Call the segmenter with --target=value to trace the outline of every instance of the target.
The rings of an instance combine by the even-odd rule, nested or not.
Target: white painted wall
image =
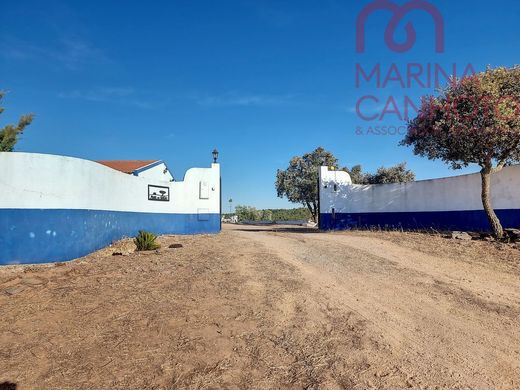
[[[157,165],[138,173],[137,176],[145,178],[156,181],[171,182],[173,179],[173,177],[165,164],[166,163],[162,163]]]
[[[358,185],[352,184],[348,173],[340,171],[332,171],[327,167],[320,167],[320,213],[330,213],[333,207],[337,213],[403,212],[426,211],[449,211],[482,210],[481,195],[481,181],[479,173],[445,178],[419,181],[408,183],[372,185]],[[516,165],[505,168],[497,174],[492,175],[492,204],[495,209],[520,209],[520,165]],[[334,192],[334,183],[338,189]]]
[[[31,208],[42,209],[81,209],[140,212],[193,214],[194,213],[220,213],[220,164],[212,164],[210,168],[192,168],[187,171],[183,181],[171,182],[140,176],[129,175],[104,166],[95,162],[76,158],[52,155],[25,153],[0,153],[0,164],[2,171],[0,178],[0,209],[4,208],[27,209]],[[170,202],[148,201],[148,184],[170,187]],[[201,183],[208,188],[206,199],[200,199],[200,189]]]

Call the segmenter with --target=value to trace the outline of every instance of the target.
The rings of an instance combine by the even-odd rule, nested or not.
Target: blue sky
[[[415,11],[404,18],[395,35],[397,41],[405,39],[403,26],[410,20],[417,31],[417,44],[407,53],[395,53],[385,46],[384,32],[390,18],[390,13],[381,11],[371,15],[366,26],[366,52],[361,54],[355,52],[355,24],[357,15],[369,1],[322,0],[318,1],[243,0],[239,1],[47,1],[19,1],[3,2],[0,17],[0,88],[9,91],[0,124],[15,121],[20,114],[33,111],[37,116],[16,149],[22,151],[61,154],[90,159],[164,159],[179,180],[190,166],[208,166],[213,148],[219,148],[221,158],[224,199],[233,198],[236,204],[249,204],[260,208],[294,206],[276,197],[274,186],[276,169],[286,167],[290,158],[321,145],[335,154],[343,165],[362,164],[367,171],[406,160],[420,179],[457,174],[443,164],[415,157],[408,148],[397,146],[401,136],[356,135],[357,126],[404,125],[393,115],[387,115],[383,121],[365,122],[355,112],[356,101],[364,95],[376,96],[382,103],[363,106],[366,112],[380,113],[388,95],[400,102],[405,95],[416,100],[433,90],[416,86],[404,89],[394,82],[383,88],[367,82],[356,88],[356,63],[368,69],[379,63],[385,71],[395,62],[401,71],[409,63],[437,63],[448,69],[454,63],[463,68],[470,63],[478,72],[488,64],[510,66],[520,61],[520,3],[513,0],[490,2],[432,0],[443,16],[446,32],[444,54],[434,52],[434,27],[430,15]]]

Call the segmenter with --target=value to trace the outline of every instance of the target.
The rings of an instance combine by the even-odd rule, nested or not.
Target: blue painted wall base
[[[400,228],[408,230],[421,229],[452,230],[475,231],[480,232],[489,231],[490,227],[484,210],[471,210],[469,211],[446,211],[424,212],[404,212],[372,213],[335,213],[335,217],[330,213],[324,213],[320,214],[319,226],[321,230],[345,230],[353,228],[364,228],[374,226],[378,226],[382,228]],[[510,209],[508,210],[495,210],[496,213],[504,228],[516,228],[520,227],[520,209]]]
[[[70,260],[84,256],[96,250],[100,249],[121,238],[136,236],[139,230],[144,230],[159,234],[189,234],[218,233],[220,229],[220,214],[165,214],[109,211],[92,210],[34,209],[0,209],[0,264],[39,263]]]

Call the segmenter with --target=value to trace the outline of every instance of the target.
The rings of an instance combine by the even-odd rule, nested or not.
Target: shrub
[[[154,250],[160,248],[160,244],[156,243],[157,236],[150,232],[143,231],[139,231],[139,232],[134,241],[138,251],[143,251]]]

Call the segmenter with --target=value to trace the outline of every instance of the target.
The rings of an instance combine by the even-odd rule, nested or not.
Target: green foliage
[[[7,125],[0,130],[0,152],[12,152],[16,143],[18,142],[20,136],[23,132],[26,126],[27,126],[32,122],[33,118],[33,114],[28,114],[21,117],[17,125]],[[5,91],[0,91],[0,102],[5,95]],[[0,107],[0,114],[3,113],[4,109],[3,107]]]
[[[313,217],[312,216],[308,208],[302,207],[303,208],[285,209],[271,209],[272,215],[273,215],[272,220],[278,221],[297,220],[307,220]]]
[[[317,222],[318,188],[317,184],[320,166],[327,166],[338,169],[338,161],[334,155],[320,147],[311,152],[300,157],[298,156],[292,158],[287,169],[283,171],[278,169],[275,186],[279,197],[287,197],[290,202],[296,203],[300,203],[306,206],[313,220]],[[346,167],[342,169],[348,172],[354,184],[376,184],[406,182],[415,181],[415,174],[410,170],[406,169],[406,163],[402,163],[388,168],[380,167],[375,174],[363,173],[361,165],[355,165],[350,169]],[[303,219],[308,217],[306,216],[298,218],[287,218],[290,219]],[[279,218],[272,217],[276,220]]]
[[[377,184],[398,183],[402,183],[415,181],[416,176],[414,172],[406,168],[406,162],[404,162],[388,168],[382,167],[378,168],[375,174],[368,174],[368,180],[369,184]]]
[[[347,167],[342,168],[342,170],[346,171],[350,176],[353,184],[369,184],[368,181],[367,176],[366,174],[362,172],[362,166],[360,165],[355,165],[350,169]]]
[[[337,168],[337,160],[332,154],[321,147],[317,147],[313,152],[304,154],[303,156],[296,156],[291,159],[286,170],[278,170],[275,185],[278,197],[286,197],[290,202],[302,204],[308,208],[314,220],[317,221],[318,187],[317,185],[320,166],[328,166]]]
[[[261,211],[261,220],[266,221],[272,221],[273,219],[273,214],[271,210],[267,209]]]
[[[154,250],[160,248],[160,244],[156,243],[157,236],[151,232],[143,231],[139,231],[137,237],[135,237],[134,242],[137,248],[137,251],[145,251]]]
[[[407,168],[405,162],[387,168],[385,167],[381,167],[373,174],[363,172],[361,165],[354,166],[350,169],[346,168],[342,169],[349,173],[354,184],[376,184],[399,183],[410,182],[415,181],[415,173]]]
[[[229,219],[234,215],[238,215],[240,221],[247,220],[281,221],[296,220],[308,220],[311,216],[310,211],[306,208],[282,209],[268,209],[258,210],[253,207],[243,206],[237,206],[237,208],[240,212],[240,215],[232,213],[223,214],[224,217]],[[250,210],[247,212],[243,212],[244,209]]]
[[[260,211],[259,211],[254,207],[237,205],[235,208],[235,213],[238,217],[239,221],[244,221],[248,220],[251,221],[255,221],[260,220],[262,215]]]

